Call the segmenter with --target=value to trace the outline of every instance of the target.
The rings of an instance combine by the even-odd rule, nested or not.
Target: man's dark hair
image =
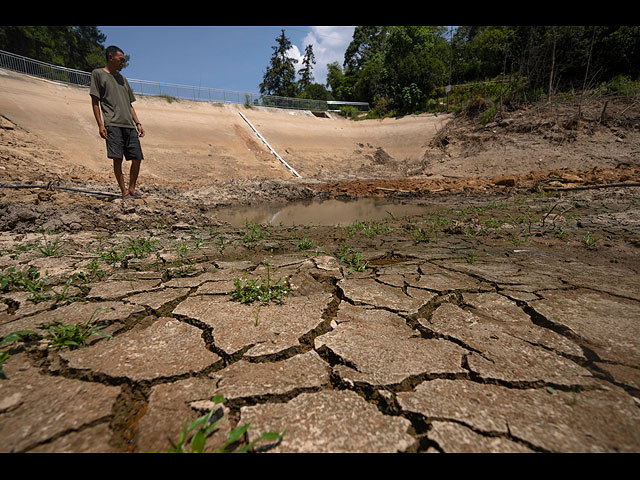
[[[107,47],[105,51],[105,56],[108,63],[110,57],[108,56],[117,54],[118,52],[125,53],[119,47],[112,45]]]

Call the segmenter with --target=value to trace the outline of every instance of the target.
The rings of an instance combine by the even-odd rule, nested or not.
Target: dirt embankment
[[[514,189],[535,190],[640,181],[640,106],[635,98],[584,99],[577,122],[577,105],[553,104],[505,112],[487,126],[468,116],[422,115],[380,120],[350,121],[336,117],[325,118],[304,112],[183,101],[168,103],[165,99],[140,97],[135,105],[148,133],[143,140],[145,158],[139,183],[148,200],[134,208],[140,218],[132,217],[122,205],[104,202],[109,199],[58,190],[24,189],[0,189],[0,209],[3,214],[2,229],[67,228],[116,227],[123,217],[142,221],[203,222],[202,212],[217,206],[326,197],[384,196],[403,199],[429,194],[509,192]],[[86,90],[4,72],[0,77],[0,183],[62,186],[116,193],[111,164],[104,157],[104,142],[98,137]],[[302,178],[294,178],[239,115],[241,110],[280,156],[300,173]]]

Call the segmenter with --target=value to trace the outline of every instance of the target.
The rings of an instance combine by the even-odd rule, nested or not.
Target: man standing
[[[92,70],[90,91],[93,112],[99,128],[99,135],[106,140],[107,157],[112,159],[115,177],[121,190],[123,199],[143,198],[135,189],[141,162],[143,158],[139,137],[144,137],[145,133],[132,104],[135,100],[135,96],[125,77],[121,75],[120,71],[125,65],[125,56],[122,50],[114,45],[106,48],[106,67]],[[131,162],[129,184],[127,189],[122,172],[122,162],[123,158]]]

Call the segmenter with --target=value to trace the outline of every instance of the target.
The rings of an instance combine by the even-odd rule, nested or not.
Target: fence
[[[153,96],[164,96],[188,100],[239,104],[319,111],[326,111],[330,109],[327,101],[253,94],[244,92],[157,82],[127,78],[130,85],[135,94]],[[89,87],[91,74],[87,72],[54,65],[0,50],[0,68],[54,81],[85,87]],[[358,102],[359,107],[368,111],[368,104]]]

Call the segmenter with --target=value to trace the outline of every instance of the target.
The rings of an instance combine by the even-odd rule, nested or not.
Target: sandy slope
[[[332,179],[337,175],[354,174],[373,165],[383,165],[393,160],[404,162],[405,166],[420,164],[424,153],[424,147],[445,124],[447,117],[428,115],[391,119],[354,122],[333,116],[329,118],[316,117],[310,112],[185,101],[169,102],[163,98],[139,97],[134,105],[147,133],[142,142],[145,160],[140,179],[160,183],[184,182],[193,185],[206,183],[216,179],[247,178],[257,177],[283,179],[293,178],[291,173],[268,150],[238,112],[243,113],[281,157],[303,177],[322,176]],[[99,175],[111,175],[111,166],[105,155],[104,141],[100,138],[91,108],[88,89],[28,77],[0,70],[0,115],[16,126],[37,136],[40,150],[58,151],[59,155],[39,156],[46,169],[82,166]]]

